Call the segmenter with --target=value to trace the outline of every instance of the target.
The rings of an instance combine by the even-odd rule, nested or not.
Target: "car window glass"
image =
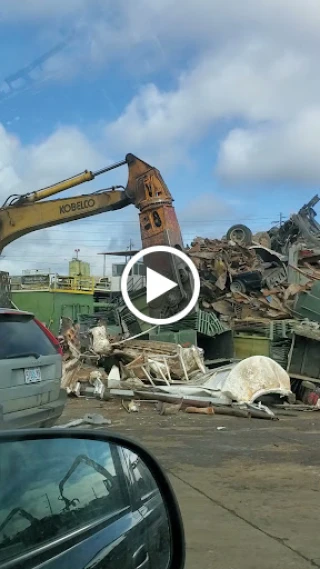
[[[0,467],[0,561],[16,556],[68,533],[88,525],[108,516],[113,516],[128,505],[129,500],[125,495],[115,460],[117,451],[105,442],[74,439],[51,439],[45,440],[26,441],[0,445],[1,460]]]
[[[140,491],[140,497],[142,498],[150,494],[151,492],[156,491],[158,492],[158,488],[156,483],[148,468],[140,458],[134,453],[128,449],[123,449],[124,456],[133,478],[137,485]]]
[[[33,319],[19,318],[15,316],[7,315],[0,315],[0,358],[12,357],[16,354],[21,354],[36,353],[42,356],[52,355],[56,354],[56,350],[45,334]]]

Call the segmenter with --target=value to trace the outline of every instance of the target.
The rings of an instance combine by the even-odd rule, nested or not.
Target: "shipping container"
[[[93,295],[89,293],[79,292],[41,291],[43,290],[32,291],[22,290],[12,292],[12,300],[15,306],[22,310],[30,311],[56,335],[59,333],[60,321],[61,317],[69,317],[73,322],[77,320],[80,314],[89,314],[93,313]]]

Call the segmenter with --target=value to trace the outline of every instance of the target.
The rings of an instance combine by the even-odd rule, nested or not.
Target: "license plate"
[[[25,369],[24,371],[25,377],[25,382],[28,383],[33,383],[41,381],[41,372],[40,368],[33,368],[29,369]]]

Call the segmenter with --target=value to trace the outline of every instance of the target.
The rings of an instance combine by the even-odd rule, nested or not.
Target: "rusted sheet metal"
[[[167,245],[169,246],[183,248],[183,243],[180,228],[173,205],[173,198],[159,171],[131,154],[126,157],[129,170],[128,183],[125,190],[132,203],[140,210],[140,220],[142,247],[145,248],[156,245]]]

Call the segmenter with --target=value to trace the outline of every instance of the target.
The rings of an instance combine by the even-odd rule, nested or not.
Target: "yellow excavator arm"
[[[0,254],[3,248],[13,241],[33,231],[88,217],[97,214],[122,208],[130,204],[130,200],[128,199],[122,186],[116,186],[110,189],[104,190],[89,194],[84,194],[80,196],[44,201],[49,197],[94,179],[98,176],[105,173],[126,163],[126,161],[122,161],[95,172],[86,170],[82,173],[53,185],[39,190],[20,195],[14,194],[8,197],[0,210]]]
[[[172,203],[173,199],[159,171],[132,154],[127,154],[126,159],[95,172],[86,170],[82,173],[48,187],[21,195],[14,194],[8,197],[0,210],[0,252],[11,242],[33,231],[53,226],[105,212],[123,208],[132,203],[140,210],[140,227],[143,248],[154,245],[166,245],[182,247],[182,239],[180,229]],[[128,182],[126,187],[118,186],[95,192],[74,197],[46,200],[54,195],[94,179],[98,176],[126,164],[128,168]]]
[[[10,195],[0,209],[0,252],[11,242],[31,232],[106,212],[124,208],[132,203],[139,211],[140,228],[142,248],[158,245],[164,245],[183,250],[183,243],[180,228],[173,205],[173,199],[159,171],[155,168],[131,154],[127,154],[126,159],[95,172],[87,171],[46,188],[20,195]],[[150,306],[152,315],[166,315],[182,309],[188,302],[191,295],[190,280],[181,264],[171,255],[159,253],[155,256],[146,257],[146,265],[155,270],[160,268],[164,276],[177,282],[179,288],[169,293],[165,310],[163,300],[155,301],[154,306]],[[74,197],[46,200],[51,196],[91,180],[122,165],[128,165],[128,181],[126,187],[118,186]]]
[[[131,204],[124,191],[114,189],[89,194],[85,194],[74,197],[42,201],[29,202],[19,205],[8,206],[0,209],[0,250],[16,239],[33,231],[69,222],[74,220],[81,219],[101,213],[122,208]]]

